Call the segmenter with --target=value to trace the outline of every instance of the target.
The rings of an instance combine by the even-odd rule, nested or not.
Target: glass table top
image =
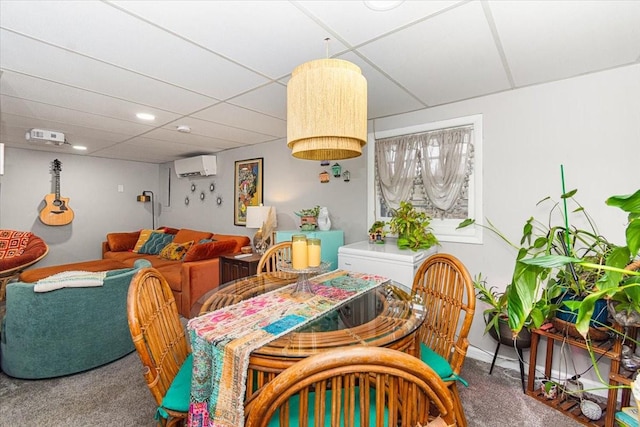
[[[424,305],[411,295],[410,289],[392,281],[387,281],[381,285],[344,304],[309,323],[272,341],[268,344],[254,351],[252,354],[267,357],[305,357],[311,354],[337,347],[360,344],[375,346],[388,346],[414,333],[424,320]],[[251,276],[226,283],[202,296],[192,308],[192,316],[211,311],[257,296],[296,282],[298,275],[284,272],[275,272]]]

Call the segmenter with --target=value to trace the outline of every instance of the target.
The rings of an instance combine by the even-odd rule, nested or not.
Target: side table
[[[235,257],[239,254],[220,255],[220,270],[221,284],[226,283],[241,278],[255,275],[257,271],[257,266],[260,259],[261,255],[253,253],[249,256],[237,258]]]

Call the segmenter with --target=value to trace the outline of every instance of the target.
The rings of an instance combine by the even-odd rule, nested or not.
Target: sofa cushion
[[[26,283],[31,283],[60,272],[73,270],[80,271],[93,272],[113,270],[117,270],[125,268],[122,263],[116,260],[103,259],[60,265],[50,266],[23,271],[20,275],[19,280]]]
[[[144,229],[139,232],[139,237],[132,251],[138,253],[140,249],[147,241],[150,237],[154,230],[148,229]],[[163,231],[154,231],[159,233],[163,233]]]
[[[2,259],[16,257],[22,255],[33,233],[27,232],[8,230],[0,230],[0,260]]]
[[[107,234],[107,241],[110,251],[118,252],[125,251],[133,250],[140,236],[140,232],[122,232],[118,233],[111,233]]]
[[[173,241],[176,243],[185,243],[191,241],[196,242],[201,240],[210,238],[212,233],[187,229],[180,229],[176,235]]]
[[[139,254],[147,254],[158,255],[163,248],[174,240],[174,236],[163,232],[153,231],[147,240],[138,251]]]
[[[159,256],[161,258],[178,261],[183,259],[186,253],[193,244],[193,241],[182,243],[177,243],[173,242],[168,244],[160,251]]]
[[[172,291],[181,292],[183,291],[182,276],[181,266],[182,262],[171,261],[160,259],[160,261],[164,261],[167,263],[163,265],[154,266],[166,280],[172,290]],[[189,289],[188,284],[185,284],[185,290],[188,291]],[[178,301],[176,298],[176,304]]]
[[[194,245],[188,250],[183,260],[185,262],[189,262],[202,260],[215,258],[225,253],[233,253],[236,243],[234,240],[223,240],[221,241],[215,241]]]
[[[251,242],[248,236],[232,235],[216,234],[214,233],[211,238],[219,241],[226,240],[235,240],[236,244],[235,248],[230,252],[237,253],[241,252],[241,247],[244,246],[250,245]]]

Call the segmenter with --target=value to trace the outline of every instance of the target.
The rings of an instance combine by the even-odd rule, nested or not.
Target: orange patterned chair
[[[8,282],[18,277],[21,271],[36,263],[46,256],[48,252],[48,245],[39,237],[30,232],[17,231],[11,230],[0,230],[0,301],[5,300],[5,290]]]

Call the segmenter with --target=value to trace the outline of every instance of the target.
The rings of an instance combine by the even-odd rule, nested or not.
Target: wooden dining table
[[[375,286],[343,304],[339,304],[300,327],[274,339],[251,352],[249,357],[244,400],[244,404],[248,405],[266,384],[285,369],[304,358],[320,352],[341,347],[356,345],[378,346],[399,350],[415,356],[419,356],[419,345],[417,333],[425,317],[425,308],[423,302],[411,295],[411,290],[403,285],[384,278]],[[295,289],[296,275],[283,272],[272,272],[244,278],[224,284],[200,298],[192,309],[192,315],[204,316],[247,300],[276,291],[285,287]],[[361,273],[336,270],[309,280],[320,282],[326,277],[353,276],[362,277]]]

